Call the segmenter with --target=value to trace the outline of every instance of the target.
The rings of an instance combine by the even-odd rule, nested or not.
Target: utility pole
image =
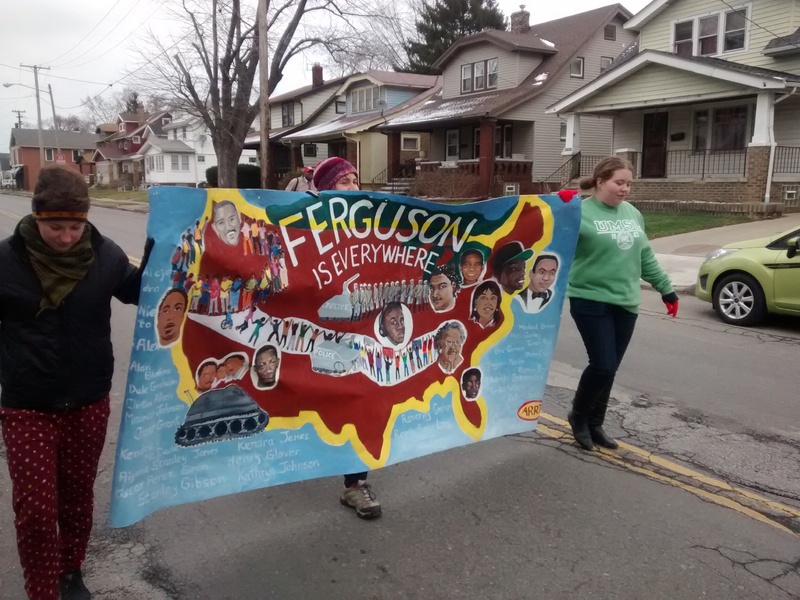
[[[270,116],[269,103],[268,51],[267,36],[267,0],[258,0],[258,38],[260,105],[259,117],[260,125],[260,140],[261,188],[267,189],[269,174],[269,163],[268,159],[269,149]]]
[[[21,115],[25,113],[27,111],[23,110],[14,110],[10,111],[17,114],[17,128],[22,128],[22,119]]]
[[[51,103],[53,118],[53,126],[58,156],[61,154],[61,148],[59,143],[58,134],[58,129],[56,113],[52,91],[52,88],[50,84],[48,84],[48,91],[50,95]]]
[[[39,141],[40,169],[44,166],[45,158],[41,112],[40,99],[39,95],[40,91],[39,89],[38,72],[42,69],[49,70],[49,67],[43,67],[36,65],[23,65],[19,65],[24,68],[29,68],[33,70],[35,82],[36,101],[37,111],[38,141]]]

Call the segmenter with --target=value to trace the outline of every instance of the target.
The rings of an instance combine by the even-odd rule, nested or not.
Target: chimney
[[[530,29],[530,25],[529,21],[530,17],[530,13],[525,10],[525,5],[520,5],[520,11],[511,14],[510,19],[510,31],[513,33],[527,33]]]
[[[142,125],[145,123],[146,119],[144,109],[141,105],[137,109],[137,119],[138,125]]]
[[[323,71],[322,67],[319,63],[315,63],[312,67],[312,88],[316,88],[323,85],[324,82],[323,77]]]

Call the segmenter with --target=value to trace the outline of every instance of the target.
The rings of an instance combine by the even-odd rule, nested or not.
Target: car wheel
[[[757,281],[749,275],[742,273],[738,273],[725,276],[714,288],[713,305],[720,319],[726,323],[744,326],[752,326],[763,320],[766,314],[766,305],[763,291]]]

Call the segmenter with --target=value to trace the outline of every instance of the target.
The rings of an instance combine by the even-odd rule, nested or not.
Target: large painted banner
[[[409,197],[360,192],[308,194],[254,190],[157,188],[151,192],[148,232],[156,241],[143,281],[114,471],[111,517],[114,526],[127,526],[160,508],[304,479],[370,470],[468,443],[535,429],[557,332],[580,219],[580,202],[564,202],[557,196],[514,196],[461,205],[436,204]]]

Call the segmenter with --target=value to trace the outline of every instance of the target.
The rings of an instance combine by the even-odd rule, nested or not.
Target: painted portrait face
[[[462,348],[462,339],[458,329],[448,329],[437,341],[438,358],[437,360],[444,371],[449,373],[455,370],[462,360],[461,352]]]
[[[463,384],[463,390],[466,398],[472,400],[478,397],[481,384],[480,375],[475,372],[470,372],[465,378]]]
[[[499,277],[499,282],[504,291],[510,294],[523,289],[525,276],[525,260],[520,259],[511,261],[505,264]]]
[[[240,233],[241,223],[240,216],[235,206],[231,203],[225,202],[215,206],[213,210],[213,215],[212,228],[221,240],[228,245],[237,245]]]
[[[276,385],[277,381],[277,374],[280,362],[276,348],[268,347],[258,353],[253,366],[257,379],[257,385],[260,387],[272,387]]]
[[[445,274],[435,274],[430,279],[430,303],[434,311],[441,312],[452,309],[455,303],[455,296],[452,282]]]
[[[180,337],[182,321],[187,308],[186,298],[184,294],[179,293],[176,289],[166,294],[160,305],[156,317],[156,325],[159,342],[161,346],[169,346],[175,343]]]
[[[405,337],[405,320],[402,308],[400,305],[390,307],[386,310],[383,316],[382,321],[383,328],[387,339],[394,345],[401,345]]]
[[[69,251],[81,238],[85,230],[86,222],[75,220],[37,220],[36,224],[44,243],[56,252],[61,253]]]
[[[500,299],[494,291],[490,289],[485,289],[482,293],[475,298],[475,310],[477,313],[479,322],[484,323],[490,322],[493,318],[498,307]]]
[[[244,358],[241,356],[235,355],[227,358],[224,363],[227,377],[233,378],[237,373],[244,365]]]
[[[535,265],[530,274],[529,290],[539,293],[544,292],[550,288],[555,280],[557,273],[558,265],[555,259],[547,258],[541,258]]]
[[[460,263],[462,280],[464,286],[468,286],[473,285],[478,282],[480,276],[483,270],[484,262],[481,255],[476,252],[470,252],[463,256]]]
[[[203,365],[200,370],[197,376],[197,383],[196,388],[199,392],[210,390],[216,377],[217,367],[215,363],[211,362]]]

